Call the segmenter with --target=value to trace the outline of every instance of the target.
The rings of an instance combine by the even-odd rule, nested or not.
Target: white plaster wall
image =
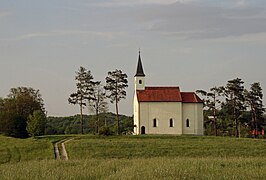
[[[134,77],[134,84],[135,88],[134,95],[133,110],[134,118],[134,125],[135,125],[133,134],[137,135],[140,134],[139,117],[139,104],[137,98],[136,90],[145,90],[145,77]],[[142,82],[140,85],[139,80],[143,81]]]
[[[141,102],[139,105],[139,122],[140,120],[139,129],[141,126],[145,126],[146,135],[147,134],[182,134],[182,103],[180,102]],[[157,127],[153,127],[153,119],[156,118],[157,122]],[[170,127],[169,121],[171,117],[173,120],[173,127]]]
[[[196,133],[199,135],[204,135],[204,122],[203,118],[204,120],[203,113],[203,103],[197,103],[197,120],[198,118],[197,123],[198,123],[197,126]]]
[[[140,134],[139,117],[139,105],[137,99],[136,92],[135,90],[134,99],[133,110],[134,114],[133,112],[134,116],[134,126],[135,126],[134,128],[134,132],[132,132],[136,135]]]
[[[203,104],[201,103],[183,103],[183,134],[204,135],[203,134]],[[186,120],[189,119],[189,127],[186,127]]]
[[[134,77],[134,80],[135,90],[145,90],[145,77]],[[141,82],[143,83],[139,84],[139,80],[143,81]]]

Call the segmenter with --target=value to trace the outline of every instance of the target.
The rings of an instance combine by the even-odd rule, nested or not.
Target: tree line
[[[69,103],[79,105],[80,109],[80,115],[71,117],[51,117],[47,118],[43,100],[39,90],[36,90],[30,87],[23,87],[11,88],[7,98],[0,98],[0,133],[10,136],[22,138],[46,134],[92,133],[109,135],[114,133],[119,134],[127,134],[133,132],[133,118],[121,115],[119,115],[119,102],[126,97],[126,93],[125,88],[128,87],[127,75],[120,70],[110,71],[105,79],[105,86],[99,81],[94,81],[92,73],[81,66],[76,73],[75,79],[77,92],[71,94],[68,100]],[[205,107],[204,114],[204,126],[206,135],[246,137],[258,137],[263,133],[266,128],[266,124],[265,109],[263,103],[263,96],[262,89],[259,82],[255,82],[250,85],[249,89],[245,89],[243,80],[239,78],[228,81],[225,86],[213,87],[208,91],[202,90],[196,90],[203,98]],[[108,113],[108,107],[107,98],[110,102],[115,104],[116,110],[116,114]],[[83,114],[84,108],[89,109],[94,115],[89,116]]]
[[[204,115],[204,119],[205,133],[208,135],[227,135],[239,137],[243,136],[246,137],[254,137],[256,138],[263,133],[266,127],[265,114],[264,116],[265,109],[263,103],[263,96],[262,89],[259,82],[255,82],[251,84],[249,89],[245,89],[243,80],[239,78],[235,78],[237,79],[229,80],[225,86],[213,87],[208,91],[202,90],[197,90],[198,94],[202,95],[204,102],[205,108]]]
[[[105,113],[100,113],[97,118],[95,114],[88,115],[84,114],[83,118],[84,122],[84,128],[83,130],[85,134],[97,134],[97,130],[95,126],[97,121],[98,121],[100,129],[99,128],[99,133],[103,135],[114,135],[116,131],[116,114],[109,112]],[[62,134],[79,134],[81,133],[80,122],[80,115],[73,115],[75,116],[61,117],[47,117],[47,121],[45,131],[46,136],[47,135]],[[133,117],[120,114],[119,117],[121,123],[120,124],[120,130],[121,134],[132,134],[133,130]],[[109,127],[107,128],[104,127]]]
[[[44,135],[67,134],[77,134],[81,133],[80,122],[80,116],[76,115],[67,117],[46,117],[46,112],[44,108],[44,104],[39,91],[29,87],[19,87],[17,88],[12,88],[9,95],[5,98],[0,98],[0,134],[6,134],[4,135],[20,138],[26,138],[32,136]],[[101,113],[97,115],[84,115],[84,133],[96,134],[100,133],[104,135],[113,135],[116,131],[116,114],[109,112]],[[133,130],[133,117],[119,114],[120,124],[120,130],[121,134],[132,134]],[[97,122],[98,127],[102,127],[98,132],[95,126]]]
[[[85,121],[86,128],[86,133],[100,133],[108,135],[114,132],[117,134],[126,133],[130,132],[133,127],[133,123],[132,118],[121,116],[122,120],[126,120],[121,124],[119,115],[118,104],[121,100],[126,98],[126,92],[125,88],[128,87],[127,75],[120,70],[111,71],[107,74],[105,87],[100,81],[94,81],[93,76],[90,71],[83,67],[80,67],[76,73],[75,79],[77,91],[71,94],[67,101],[71,104],[76,104],[80,106],[80,123],[73,123],[80,126],[80,131],[70,125],[68,126],[62,132],[62,128],[58,128],[55,121],[54,123],[49,120],[57,118],[47,118],[43,100],[39,90],[36,90],[30,87],[23,87],[11,88],[10,92],[6,98],[0,98],[0,133],[9,136],[21,138],[26,138],[30,136],[35,136],[54,133],[56,134],[73,132],[84,133],[84,116],[83,109],[86,107],[96,115],[89,118],[94,124],[94,130],[91,129],[92,125],[88,122]],[[110,99],[110,102],[115,104],[116,110],[116,125],[110,119],[113,115],[108,114],[108,106],[107,99]],[[105,118],[105,124],[102,119],[103,114]],[[85,116],[87,121],[89,116]],[[66,118],[58,118],[61,119],[68,119]],[[106,118],[110,118],[107,121]]]

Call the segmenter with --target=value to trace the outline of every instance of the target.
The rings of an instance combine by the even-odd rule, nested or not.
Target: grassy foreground
[[[196,158],[213,157],[220,157],[224,158],[231,157],[241,157],[245,158],[252,157],[265,157],[266,153],[266,144],[264,140],[242,139],[226,137],[182,136],[154,136],[120,136],[110,137],[88,136],[81,136],[70,142],[66,146],[70,159],[101,158],[125,158],[129,159],[134,158],[169,157],[192,157]]]
[[[41,160],[54,159],[54,155],[53,150],[54,149],[53,144],[54,143],[63,139],[67,137],[68,136],[50,136],[34,138],[22,139],[15,138],[2,136],[0,134],[0,164],[9,163],[13,163],[26,161],[35,160]]]
[[[25,139],[25,140],[9,138],[0,136],[0,159],[5,159],[7,152],[12,155],[17,154],[16,151],[5,151],[11,147],[16,147],[20,153],[20,162],[0,160],[0,179],[264,179],[266,176],[266,144],[264,140],[242,139],[215,137],[173,136],[133,136],[111,137],[85,136],[76,136],[74,140],[67,143],[66,147],[69,154],[70,161],[57,161],[53,160],[52,142],[59,140],[61,137],[52,137],[50,136],[37,139]],[[6,145],[2,146],[3,142]]]
[[[265,179],[266,171],[265,159],[255,158],[180,158],[158,157],[157,158],[117,159],[97,159],[75,160],[63,161],[61,162],[49,160],[35,161],[30,161],[22,163],[8,164],[1,165],[1,171],[0,179],[45,179],[49,180],[58,179],[203,179]]]

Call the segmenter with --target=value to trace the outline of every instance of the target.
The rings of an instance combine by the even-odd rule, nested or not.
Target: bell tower
[[[138,90],[145,90],[145,75],[143,69],[141,59],[140,52],[139,50],[139,55],[137,69],[136,74],[134,78],[135,91]]]

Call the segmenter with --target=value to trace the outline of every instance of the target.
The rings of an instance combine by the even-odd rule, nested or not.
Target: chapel
[[[139,54],[137,67],[137,70],[134,79],[134,135],[143,134],[167,134],[180,135],[184,134],[197,135],[203,135],[204,131],[203,124],[203,101],[197,96],[195,92],[181,92],[179,86],[154,87],[145,85],[145,76],[141,60],[140,51]]]

